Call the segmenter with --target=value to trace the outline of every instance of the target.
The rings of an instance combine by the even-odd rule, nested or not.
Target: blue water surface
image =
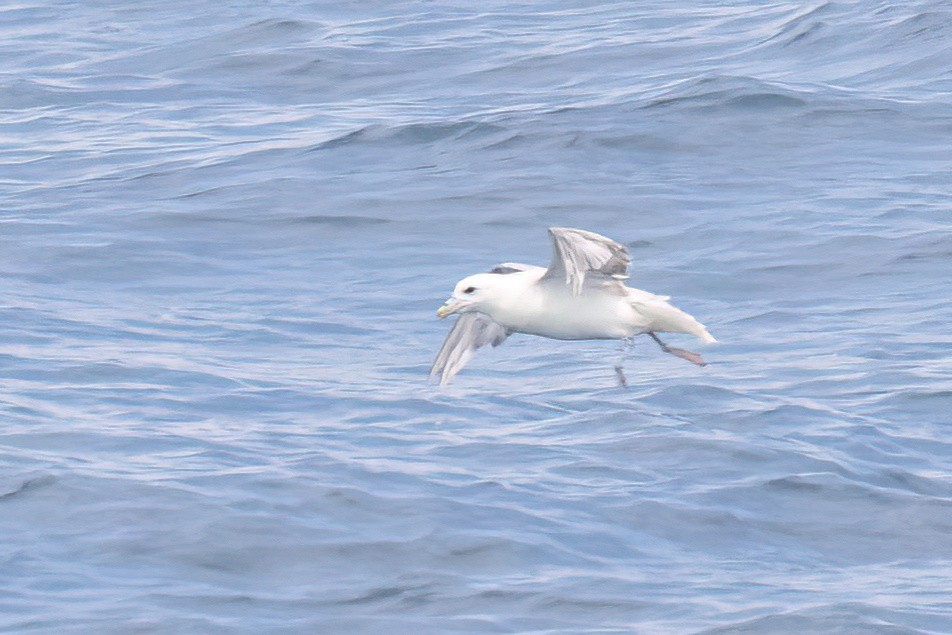
[[[213,3],[23,0],[0,9],[0,631],[40,633],[952,633],[952,4],[944,0],[735,3],[723,1],[319,2],[229,0]],[[633,286],[664,294],[705,323],[722,343],[701,349],[711,365],[697,368],[639,340],[627,359],[629,389],[616,386],[614,342],[557,342],[520,335],[479,356],[444,390],[427,383],[428,368],[449,326],[433,314],[458,279],[503,261],[548,262],[548,225],[585,227],[630,245]]]

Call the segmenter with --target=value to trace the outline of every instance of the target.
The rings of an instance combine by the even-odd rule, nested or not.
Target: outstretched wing
[[[564,281],[576,296],[581,294],[586,275],[594,273],[620,280],[627,278],[627,272],[630,261],[629,253],[626,247],[604,236],[581,229],[552,227],[549,231],[553,244],[553,256],[552,261],[543,279]]]
[[[446,337],[437,355],[430,372],[431,378],[439,375],[441,386],[446,384],[453,376],[463,368],[476,350],[488,344],[499,346],[511,333],[486,315],[474,311],[460,315]]]

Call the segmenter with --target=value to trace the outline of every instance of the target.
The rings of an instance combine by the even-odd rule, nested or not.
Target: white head
[[[439,317],[444,318],[452,314],[476,311],[489,314],[493,303],[500,297],[502,291],[506,286],[505,275],[489,273],[480,273],[465,278],[458,282],[451,297],[436,311]]]

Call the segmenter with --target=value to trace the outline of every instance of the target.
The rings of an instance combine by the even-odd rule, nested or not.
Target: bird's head
[[[456,313],[463,313],[475,311],[488,313],[490,305],[498,296],[502,286],[501,275],[488,273],[482,273],[466,277],[458,282],[451,297],[437,310],[437,314],[441,319]]]

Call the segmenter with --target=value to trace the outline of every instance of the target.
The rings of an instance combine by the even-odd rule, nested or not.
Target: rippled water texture
[[[952,6],[947,2],[493,2],[25,2],[0,6],[0,628],[4,632],[177,633],[485,633],[952,633],[952,292]],[[583,226],[631,245],[632,285],[665,294],[707,324],[721,344],[702,349],[711,364],[699,369],[639,341],[628,359],[629,390],[615,386],[616,344],[518,337],[480,356],[443,391],[425,382],[430,363],[449,325],[433,315],[458,278],[506,260],[547,263],[547,225]]]

